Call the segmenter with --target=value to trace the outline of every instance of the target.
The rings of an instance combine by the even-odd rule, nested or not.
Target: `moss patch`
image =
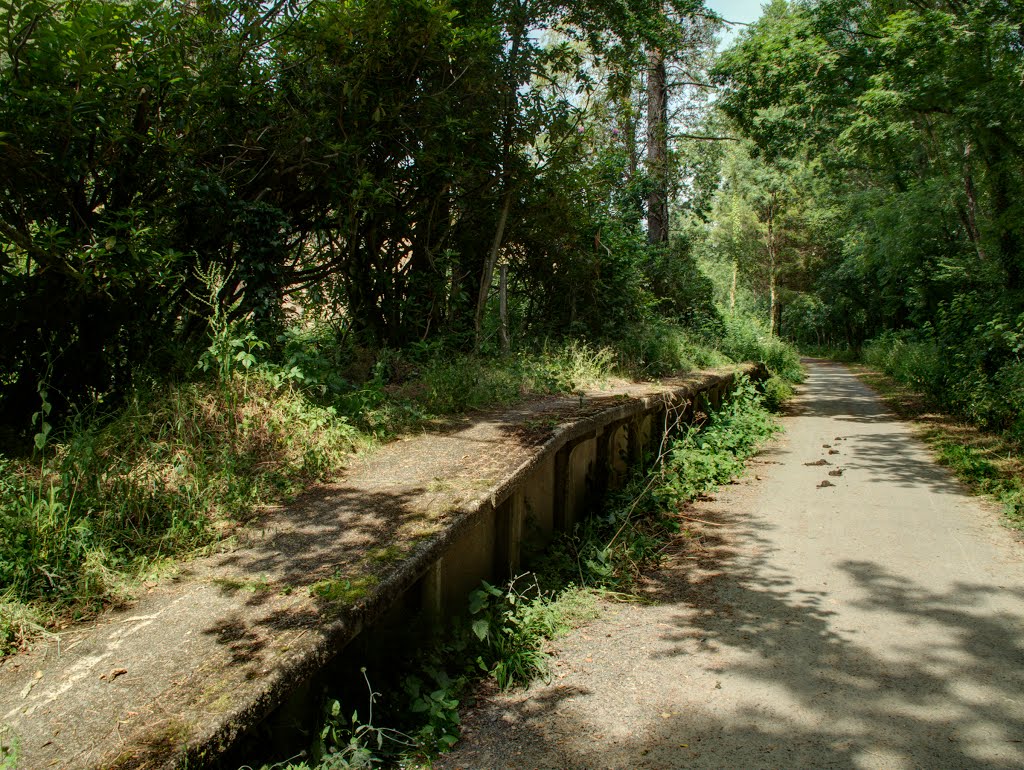
[[[314,583],[310,588],[311,595],[334,605],[350,605],[367,596],[370,590],[379,584],[379,578],[374,575],[362,575],[354,578],[342,577],[336,577]]]

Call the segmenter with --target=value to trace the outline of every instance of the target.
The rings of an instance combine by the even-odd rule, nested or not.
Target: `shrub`
[[[724,336],[707,342],[735,361],[759,361],[764,363],[770,372],[790,382],[799,382],[803,380],[803,370],[801,366],[799,353],[790,343],[771,335],[754,319],[740,314],[735,314],[724,317]]]
[[[0,610],[0,627],[11,624],[16,604],[44,600],[54,606],[73,607],[78,614],[122,596],[131,577],[149,569],[162,558],[189,553],[219,538],[226,527],[258,505],[299,490],[305,484],[339,467],[358,439],[356,431],[331,408],[314,405],[298,390],[258,374],[246,377],[237,374],[226,384],[195,383],[170,387],[150,394],[137,394],[112,420],[78,420],[59,441],[50,443],[41,462],[5,460],[0,465],[0,583],[10,590]]]
[[[662,321],[651,321],[631,328],[614,344],[620,368],[640,378],[658,377],[706,367],[728,364],[730,359],[712,346],[705,343],[700,336],[677,325]]]
[[[765,407],[771,411],[776,412],[780,409],[783,403],[793,396],[794,390],[790,382],[776,375],[772,375],[761,386]]]

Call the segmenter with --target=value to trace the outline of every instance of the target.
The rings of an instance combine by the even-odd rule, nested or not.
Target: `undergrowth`
[[[762,361],[771,373],[789,382],[800,382],[804,377],[797,350],[790,344],[768,333],[753,319],[747,316],[725,314],[722,318],[706,328],[688,329],[663,321],[650,321],[622,336],[613,346],[620,369],[629,375],[642,378],[659,377],[673,373],[724,365],[735,362]]]
[[[800,375],[794,351],[762,337],[748,320],[727,319],[716,350],[701,334],[659,323],[604,348],[572,341],[492,357],[453,353],[437,342],[397,351],[371,351],[340,345],[329,328],[292,329],[278,340],[276,352],[259,361],[270,346],[243,325],[217,312],[210,321],[210,343],[196,367],[206,373],[197,380],[137,391],[115,413],[85,412],[56,428],[50,424],[47,383],[39,382],[40,411],[33,416],[35,451],[0,457],[0,655],[21,649],[44,629],[89,616],[130,596],[139,579],[170,569],[173,561],[199,552],[221,540],[263,504],[281,501],[342,468],[350,454],[447,415],[510,404],[532,395],[570,393],[597,386],[613,375],[649,376],[742,360],[764,359],[774,371],[791,380]],[[771,401],[785,396],[785,381],[776,377],[768,392]]]
[[[169,568],[169,561],[191,555],[221,540],[262,505],[287,499],[310,484],[340,470],[355,450],[371,446],[435,418],[474,409],[511,403],[531,394],[569,392],[596,384],[610,372],[611,352],[574,343],[533,354],[517,354],[501,360],[445,355],[435,349],[380,354],[358,385],[346,380],[329,352],[317,351],[317,338],[286,338],[281,365],[255,361],[263,346],[253,335],[225,327],[214,334],[199,366],[214,375],[197,381],[137,393],[115,415],[80,415],[59,432],[37,419],[36,452],[0,460],[0,655],[21,649],[45,628],[89,616],[130,596],[139,579]],[[41,383],[39,417],[46,417],[47,392]]]
[[[602,595],[628,599],[642,572],[658,564],[670,539],[687,533],[683,504],[730,481],[743,471],[744,463],[779,428],[758,388],[744,377],[720,410],[698,416],[690,427],[675,426],[674,437],[663,444],[650,471],[636,475],[621,489],[609,496],[602,510],[584,520],[572,532],[560,536],[533,565],[533,571],[518,576],[502,587],[485,582],[470,595],[467,614],[444,639],[403,666],[399,674],[382,672],[378,681],[365,680],[370,693],[365,718],[343,707],[338,697],[326,697],[322,723],[308,757],[303,762],[286,761],[263,769],[326,770],[355,767],[418,766],[455,744],[459,735],[459,709],[473,681],[488,675],[502,689],[520,686],[548,675],[548,645],[555,636],[597,615],[596,600]],[[390,694],[385,699],[376,687]]]
[[[49,442],[33,458],[0,460],[0,583],[5,589],[0,605],[0,652],[23,645],[31,630],[59,616],[79,618],[128,595],[133,578],[159,568],[165,558],[191,553],[223,537],[231,525],[261,504],[282,498],[340,465],[359,439],[356,431],[332,409],[311,404],[294,390],[276,387],[267,377],[257,374],[244,378],[239,375],[226,384],[192,383],[134,399],[111,420],[77,424],[63,440]]]

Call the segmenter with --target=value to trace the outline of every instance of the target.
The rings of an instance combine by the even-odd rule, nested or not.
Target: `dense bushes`
[[[502,0],[366,0],[342,4],[80,0],[11,0],[0,35],[0,241],[0,309],[8,332],[0,353],[0,438],[25,441],[39,381],[44,379],[55,416],[119,401],[139,382],[189,376],[210,314],[205,276],[220,275],[216,302],[236,320],[248,316],[256,333],[271,344],[295,316],[326,318],[361,345],[396,349],[440,339],[461,352],[492,344],[497,302],[488,290],[497,261],[508,265],[512,330],[519,343],[546,337],[609,338],[663,310],[673,318],[686,318],[699,305],[698,285],[647,249],[635,147],[609,117],[607,82],[641,59],[644,42],[656,38],[661,46],[678,36],[668,11],[687,2],[597,11],[569,3],[528,5]]]
[[[1024,362],[1020,357],[1024,335],[1023,318],[1011,324],[998,315],[978,324],[963,337],[955,335],[963,323],[950,324],[948,319],[957,313],[945,314],[937,327],[926,331],[882,334],[863,347],[864,361],[917,390],[930,396],[937,406],[951,411],[985,428],[1010,432],[1017,440],[1024,440]],[[981,312],[978,316],[985,317],[989,312]]]

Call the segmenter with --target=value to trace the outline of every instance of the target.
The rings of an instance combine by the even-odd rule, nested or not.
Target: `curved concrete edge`
[[[549,438],[512,472],[453,513],[452,518],[441,531],[419,544],[408,557],[399,562],[364,599],[341,611],[334,620],[322,626],[318,635],[294,651],[294,655],[261,681],[261,686],[247,696],[240,693],[235,706],[202,728],[192,731],[186,745],[164,755],[163,761],[134,763],[122,767],[196,768],[208,764],[233,745],[242,734],[259,724],[299,686],[315,675],[363,631],[385,616],[394,605],[420,582],[477,520],[489,514],[493,515],[538,466],[575,441],[591,436],[596,440],[606,427],[637,417],[664,414],[668,408],[693,404],[703,395],[716,404],[732,386],[737,375],[744,374],[757,382],[768,376],[762,363],[752,363],[666,380],[652,393],[627,399],[591,415],[561,423]],[[476,582],[490,577],[480,574]]]
[[[524,531],[530,481],[543,477],[538,498],[545,505],[542,536],[572,527],[621,463],[639,457],[639,444],[661,439],[662,427],[655,428],[654,418],[676,408],[691,406],[703,398],[716,406],[741,372],[758,381],[767,375],[762,364],[746,364],[630,388],[624,397],[594,393],[595,411],[580,417],[562,418],[546,441],[527,450],[525,458],[488,487],[448,512],[441,528],[418,543],[407,556],[391,565],[372,589],[352,605],[328,614],[309,613],[309,598],[277,596],[271,601],[283,611],[301,610],[299,623],[269,630],[274,644],[265,648],[260,670],[225,666],[223,657],[190,661],[190,671],[161,672],[168,683],[154,687],[143,706],[147,717],[145,726],[94,725],[90,744],[66,748],[73,758],[66,763],[58,759],[42,765],[81,768],[195,768],[210,765],[333,660],[366,629],[382,621],[391,612],[414,605],[422,615],[441,618],[463,610],[468,593],[483,579],[501,580],[517,567]],[[181,625],[183,635],[192,613],[218,606],[229,611],[238,597],[226,597],[201,583],[183,585],[173,601],[150,616],[149,624]],[[136,643],[141,645],[151,629],[140,632]],[[134,676],[150,676],[149,671],[132,672]]]

